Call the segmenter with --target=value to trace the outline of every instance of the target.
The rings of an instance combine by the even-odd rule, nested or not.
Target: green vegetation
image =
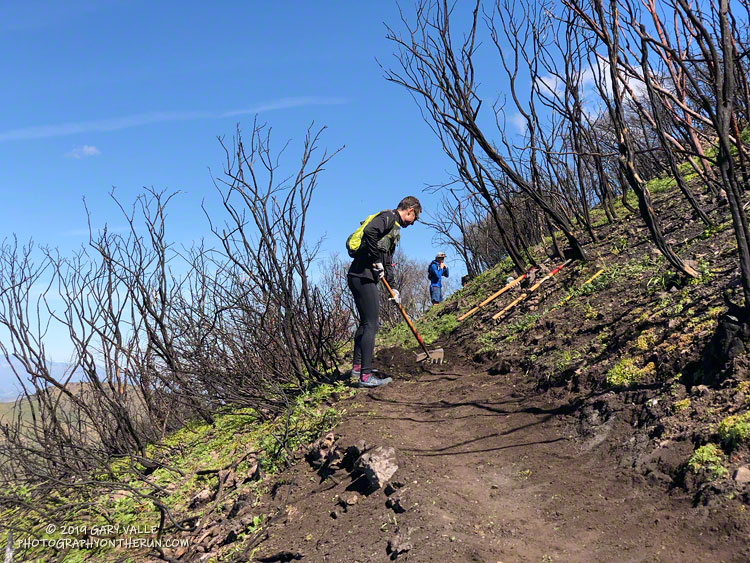
[[[623,358],[612,368],[606,373],[606,381],[608,385],[613,387],[624,386],[629,386],[637,382],[647,375],[651,375],[655,373],[655,366],[653,362],[649,362],[643,368],[638,368],[635,361],[631,358]]]
[[[444,309],[446,305],[460,299],[473,305],[483,300],[503,286],[507,277],[513,274],[514,268],[511,259],[507,257],[492,268],[475,277],[471,282],[449,296],[444,302],[439,305],[431,307],[418,318],[412,320],[417,330],[425,343],[429,345],[442,336],[454,330],[459,325],[456,314],[444,314]],[[397,347],[411,348],[416,345],[416,340],[404,321],[380,333],[377,338],[377,346],[382,347]]]
[[[731,415],[723,419],[719,424],[718,429],[718,433],[723,442],[734,448],[740,443],[750,440],[750,411],[742,414]]]
[[[596,339],[600,344],[606,344],[608,340],[612,337],[612,331],[609,327],[605,327],[597,334]]]
[[[705,240],[717,234],[725,231],[732,228],[732,225],[731,221],[726,221],[716,225],[710,225],[705,227],[703,232],[697,237],[701,240]]]
[[[518,334],[523,332],[535,325],[541,314],[527,314],[514,321],[510,322],[505,325],[505,341],[512,342],[517,338]]]
[[[609,285],[613,278],[607,271],[605,271],[590,282],[568,291],[566,296],[553,307],[553,309],[562,306],[567,302],[580,296],[586,296],[594,294],[600,291]]]
[[[698,278],[691,278],[687,281],[691,285],[706,284],[710,282],[713,277],[709,262],[703,259],[698,261],[698,271],[700,275]]]
[[[633,258],[624,263],[613,264],[605,269],[605,275],[609,275],[614,280],[626,280],[632,283],[643,278],[644,274],[648,274],[656,270],[666,264],[666,261],[662,254],[655,255],[649,253]]]
[[[532,470],[528,469],[524,469],[526,470],[521,470],[517,471],[516,475],[518,479],[523,480],[527,480],[532,474]]]
[[[698,176],[690,162],[687,160],[678,165],[678,169],[684,180],[687,182]]]
[[[708,309],[707,314],[707,318],[712,319],[718,319],[719,316],[724,312],[725,308],[724,306],[716,306]]]
[[[688,461],[687,466],[693,473],[698,474],[705,471],[710,473],[710,480],[720,478],[726,475],[728,471],[722,464],[723,458],[723,454],[719,448],[714,444],[707,444],[696,449]]]
[[[429,345],[442,336],[452,331],[458,326],[457,315],[452,313],[448,314],[443,313],[445,306],[460,299],[473,305],[483,300],[505,284],[505,279],[513,273],[513,262],[507,257],[493,267],[474,278],[471,282],[449,296],[444,302],[439,305],[431,307],[418,318],[412,320],[417,330],[425,343]],[[380,347],[397,347],[411,348],[417,345],[416,340],[404,321],[387,330],[383,330],[378,335],[376,344]]]
[[[623,358],[612,368],[606,373],[606,381],[609,386],[629,386],[640,378],[640,371],[635,364],[634,360],[630,358]]]
[[[149,457],[160,459],[163,465],[152,472],[148,481],[162,490],[156,496],[172,513],[182,518],[188,515],[203,516],[208,509],[218,513],[228,511],[240,494],[248,494],[257,499],[266,486],[263,480],[250,480],[257,466],[268,475],[293,462],[292,456],[301,445],[310,443],[337,424],[344,412],[329,405],[332,401],[353,395],[356,391],[342,383],[334,385],[320,385],[297,397],[286,415],[274,420],[265,420],[251,409],[229,410],[216,416],[215,423],[193,422],[169,436],[162,444],[148,446]],[[102,474],[102,479],[107,480],[114,474],[123,487],[106,493],[94,490],[76,496],[35,499],[37,512],[23,514],[14,508],[0,513],[3,522],[20,530],[28,530],[32,537],[43,537],[49,540],[66,540],[61,531],[63,525],[76,529],[99,527],[115,522],[123,526],[131,525],[148,528],[159,524],[159,513],[153,501],[131,492],[149,494],[152,488],[134,474],[133,468],[125,460],[117,459]],[[215,483],[215,474],[197,475],[200,470],[228,467],[234,463],[239,486],[227,491],[216,506],[189,507],[195,494]],[[56,522],[58,530],[50,534],[44,530],[48,522],[37,516],[66,503],[80,507],[69,512],[64,522]],[[103,559],[114,547],[104,544],[95,548],[73,549],[66,553],[64,561],[83,561],[87,556]],[[24,560],[50,560],[53,554],[41,545],[23,552]],[[249,537],[262,522],[265,515],[258,513],[242,535]],[[34,498],[33,491],[17,491],[30,499]],[[26,535],[16,532],[16,540],[23,540]]]
[[[477,352],[483,353],[490,352],[496,349],[498,341],[500,340],[503,333],[502,326],[499,326],[492,329],[493,330],[484,331],[480,334],[477,341],[481,345]]]
[[[670,173],[662,177],[651,179],[647,184],[647,187],[652,194],[656,194],[671,190],[673,188],[677,185],[676,179]]]
[[[598,315],[597,311],[588,301],[583,305],[584,313],[584,318],[588,320],[595,319]]]
[[[489,352],[495,350],[499,342],[503,340],[509,343],[515,341],[519,334],[534,326],[542,314],[527,314],[512,322],[500,324],[490,330],[482,332],[478,337],[478,341],[480,345],[479,352]]]
[[[457,316],[453,314],[440,314],[443,307],[442,303],[430,309],[418,319],[413,321],[416,328],[426,345],[431,344],[441,336],[450,332],[458,326]],[[411,348],[418,345],[414,336],[404,321],[378,335],[377,344],[381,347],[396,347]],[[454,297],[452,296],[447,300],[449,301]]]
[[[474,278],[471,282],[452,294],[447,301],[451,301],[457,299],[465,299],[473,304],[483,300],[490,295],[495,292],[503,285],[505,285],[505,280],[509,275],[513,275],[514,269],[512,260],[508,257],[506,257],[493,267],[483,272]]]
[[[613,206],[617,215],[628,214],[631,212],[627,210],[622,202],[622,198],[618,196],[613,202]],[[637,208],[638,204],[638,200],[636,194],[631,190],[629,190],[626,196],[626,200],[631,207]],[[594,211],[598,212],[596,215],[597,218],[601,216],[598,214],[604,215],[604,212],[599,205]],[[592,218],[594,214],[592,211]]]
[[[555,362],[555,369],[560,372],[566,369],[574,362],[582,358],[582,353],[576,350],[572,351],[564,350],[559,353],[558,357]]]
[[[611,254],[615,255],[619,255],[623,251],[627,249],[628,245],[628,239],[624,236],[620,236],[614,242],[610,249]]]
[[[653,347],[656,342],[656,337],[654,334],[653,329],[649,329],[642,332],[638,337],[636,341],[636,348],[641,351],[645,351],[649,350]]]
[[[683,304],[689,293],[689,286],[705,284],[709,283],[713,277],[713,273],[710,268],[710,263],[702,259],[698,261],[697,270],[700,276],[696,278],[689,277],[681,273],[675,272],[670,270],[651,276],[647,284],[647,288],[651,293],[660,291],[664,291],[672,287],[681,288],[681,300]]]
[[[691,402],[690,398],[686,398],[681,400],[676,401],[672,404],[672,408],[673,412],[678,413],[690,407]]]

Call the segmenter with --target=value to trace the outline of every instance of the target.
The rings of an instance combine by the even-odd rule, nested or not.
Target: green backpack
[[[347,238],[346,243],[347,252],[351,258],[355,258],[361,246],[363,232],[366,226],[378,215],[383,211],[370,215],[361,222],[359,227]],[[396,221],[391,231],[378,242],[378,248],[387,254],[393,253],[400,238],[400,224]]]

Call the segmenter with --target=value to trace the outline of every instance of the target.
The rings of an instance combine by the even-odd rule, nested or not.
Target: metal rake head
[[[419,363],[425,361],[432,364],[442,364],[444,360],[444,351],[441,347],[440,349],[431,350],[426,353],[418,353],[416,361]]]

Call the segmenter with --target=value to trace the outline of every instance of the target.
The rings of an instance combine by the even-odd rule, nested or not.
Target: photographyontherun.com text
[[[31,549],[39,547],[47,547],[59,549],[141,549],[189,547],[189,540],[182,538],[157,538],[158,526],[154,526],[110,524],[97,526],[75,525],[64,525],[48,524],[45,528],[45,532],[50,536],[58,532],[62,537],[34,538],[30,537],[14,541],[16,549]]]
[[[64,538],[27,538],[16,541],[16,549],[27,549],[41,547],[50,547],[58,549],[87,549],[110,548],[114,549],[165,548],[188,547],[189,541],[183,538],[160,538],[128,537],[120,538],[98,537],[81,538],[68,537]]]

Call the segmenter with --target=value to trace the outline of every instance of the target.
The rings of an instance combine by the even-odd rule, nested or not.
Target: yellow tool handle
[[[457,318],[458,321],[461,321],[469,317],[481,308],[495,299],[519,283],[525,278],[527,274],[523,274],[517,278],[489,297],[463,315]]]
[[[579,288],[580,289],[584,287],[586,285],[591,282],[604,272],[604,269],[599,269],[594,275],[584,282],[583,283]],[[573,297],[573,293],[572,293],[566,297],[558,303],[558,306],[566,302],[572,298]]]
[[[493,320],[496,320],[506,312],[522,300],[528,296],[528,293],[524,293],[509,304],[503,309],[492,317]]]

